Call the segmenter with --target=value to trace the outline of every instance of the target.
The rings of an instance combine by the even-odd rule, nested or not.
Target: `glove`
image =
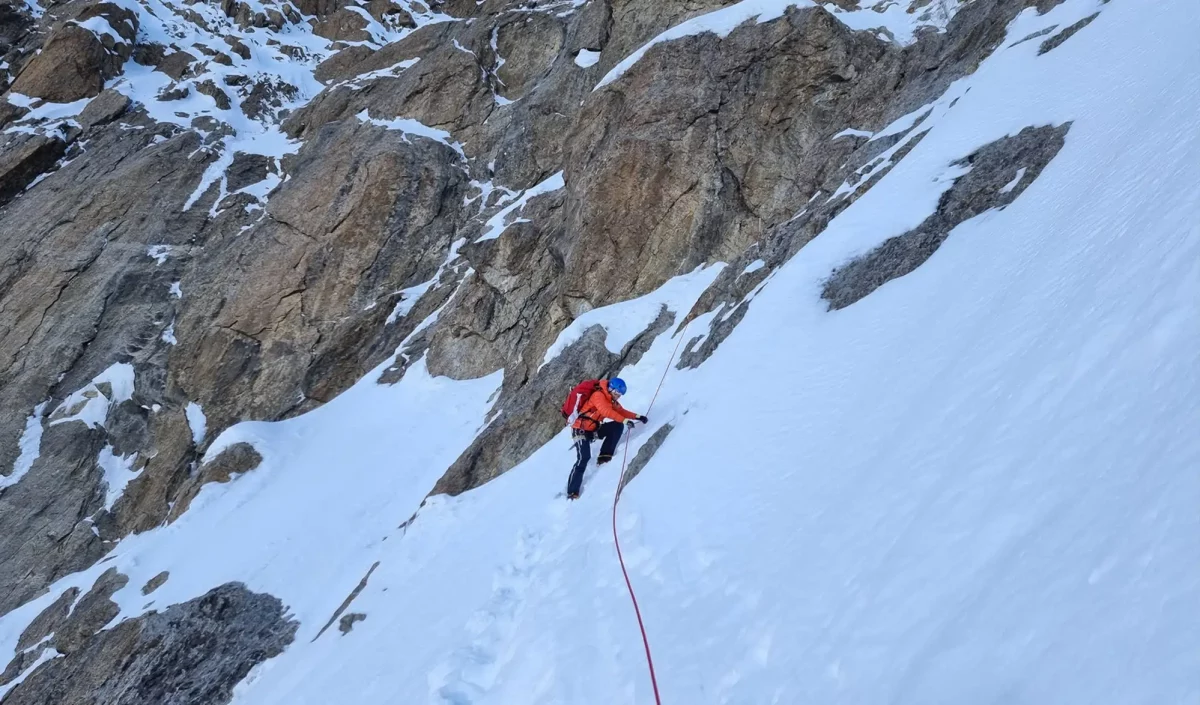
[[[643,415],[639,415],[636,420],[644,424],[648,424],[648,420],[647,416]]]
[[[625,424],[627,428],[632,430],[635,426],[635,424],[634,420],[626,420]]]

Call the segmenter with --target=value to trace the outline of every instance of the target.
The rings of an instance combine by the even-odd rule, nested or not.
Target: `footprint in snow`
[[[517,651],[518,645],[513,642],[513,636],[522,618],[534,572],[546,561],[546,539],[548,535],[557,535],[564,529],[569,515],[563,501],[553,502],[548,512],[550,524],[544,531],[526,527],[519,532],[512,562],[498,570],[494,578],[492,595],[483,607],[474,613],[466,626],[469,642],[454,650],[444,663],[431,673],[431,702],[446,705],[471,705],[482,700],[495,685],[502,670]],[[552,554],[557,555],[566,549],[561,547]]]

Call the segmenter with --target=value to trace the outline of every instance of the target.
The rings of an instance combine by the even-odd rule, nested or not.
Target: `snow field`
[[[1200,403],[1200,192],[1200,76],[1192,70],[1200,8],[1187,0],[1139,3],[1068,0],[1041,17],[1030,9],[1013,22],[1008,41],[921,124],[931,132],[899,164],[763,285],[742,322],[701,368],[670,371],[647,426],[632,433],[629,458],[661,423],[675,427],[646,469],[624,490],[618,528],[650,636],[665,702],[680,703],[909,703],[1020,702],[1064,704],[1188,703],[1200,695]],[[189,599],[229,579],[281,597],[301,624],[295,643],[239,684],[235,703],[304,705],[334,702],[529,705],[651,702],[642,647],[611,543],[609,514],[619,466],[591,469],[579,502],[559,500],[573,456],[566,430],[505,475],[461,497],[432,497],[402,529],[428,489],[481,428],[501,375],[461,383],[432,377],[416,362],[397,386],[375,386],[378,369],[331,403],[294,420],[236,425],[216,439],[209,456],[238,441],[252,442],[265,457],[261,466],[225,485],[208,485],[177,523],[121,541],[112,560],[61,580],[44,596],[0,619],[0,648],[11,648],[27,622],[71,584],[86,588],[109,566],[129,574],[119,619]],[[845,309],[830,314],[818,296],[831,269],[917,224],[935,208],[953,161],[1024,126],[1074,122],[1061,152],[1014,204],[961,224],[926,264]],[[678,341],[671,327],[623,377],[629,384],[626,407],[644,412]],[[1094,23],[1041,58],[1037,42],[1011,43],[1050,24],[1065,26],[1102,9]],[[367,614],[348,634],[317,632],[376,560],[380,564],[348,611]],[[588,314],[619,340],[624,318],[642,316],[648,297]],[[663,301],[682,314],[702,289],[675,283],[681,293]],[[162,569],[172,577],[147,599],[138,588]]]

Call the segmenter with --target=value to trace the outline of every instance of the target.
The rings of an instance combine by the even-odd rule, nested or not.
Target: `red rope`
[[[627,464],[631,431],[626,437],[620,477],[614,497],[612,512],[612,526],[614,543],[623,575],[636,616],[643,643],[656,705],[662,705],[649,642],[636,595],[623,559],[617,528],[617,507],[624,483]],[[648,415],[655,402],[686,333],[686,323],[675,348],[645,414]]]

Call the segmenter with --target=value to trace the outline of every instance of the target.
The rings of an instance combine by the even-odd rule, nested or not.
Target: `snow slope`
[[[675,429],[623,496],[619,527],[653,646],[665,703],[1195,703],[1200,694],[1200,298],[1200,75],[1195,72],[1200,6],[1191,1],[1068,0],[1043,17],[1027,10],[1009,27],[1010,42],[951,89],[914,150],[761,288],[740,325],[700,369],[670,372],[647,429],[634,434],[630,457],[654,428],[669,421]],[[430,377],[417,362],[398,386],[376,386],[374,373],[328,405],[295,420],[237,425],[219,438],[209,455],[232,442],[251,441],[266,456],[263,465],[225,485],[207,486],[178,523],[122,541],[110,561],[59,581],[48,594],[0,619],[0,649],[11,648],[25,624],[69,585],[87,585],[112,565],[131,576],[117,598],[125,617],[193,597],[228,579],[280,596],[301,624],[295,643],[240,684],[234,701],[248,705],[354,703],[651,703],[639,636],[612,547],[607,516],[618,473],[610,466],[590,476],[580,502],[557,500],[573,457],[565,432],[509,473],[459,498],[433,497],[405,524],[423,495],[482,425],[500,375],[463,383]],[[963,223],[927,263],[844,310],[828,313],[818,291],[831,268],[918,223],[934,209],[952,161],[1023,126],[1074,122],[1062,151],[1013,205]],[[624,376],[631,410],[643,411],[677,342],[668,330]],[[1054,51],[1037,57],[1038,42],[1012,43],[1050,24],[1069,25],[1103,7],[1098,19]],[[349,611],[366,614],[350,633],[318,632],[374,563],[379,562]],[[172,578],[147,599],[137,589],[162,569]],[[685,312],[697,292],[682,286],[667,306]],[[618,305],[607,314],[615,330],[624,313]]]

